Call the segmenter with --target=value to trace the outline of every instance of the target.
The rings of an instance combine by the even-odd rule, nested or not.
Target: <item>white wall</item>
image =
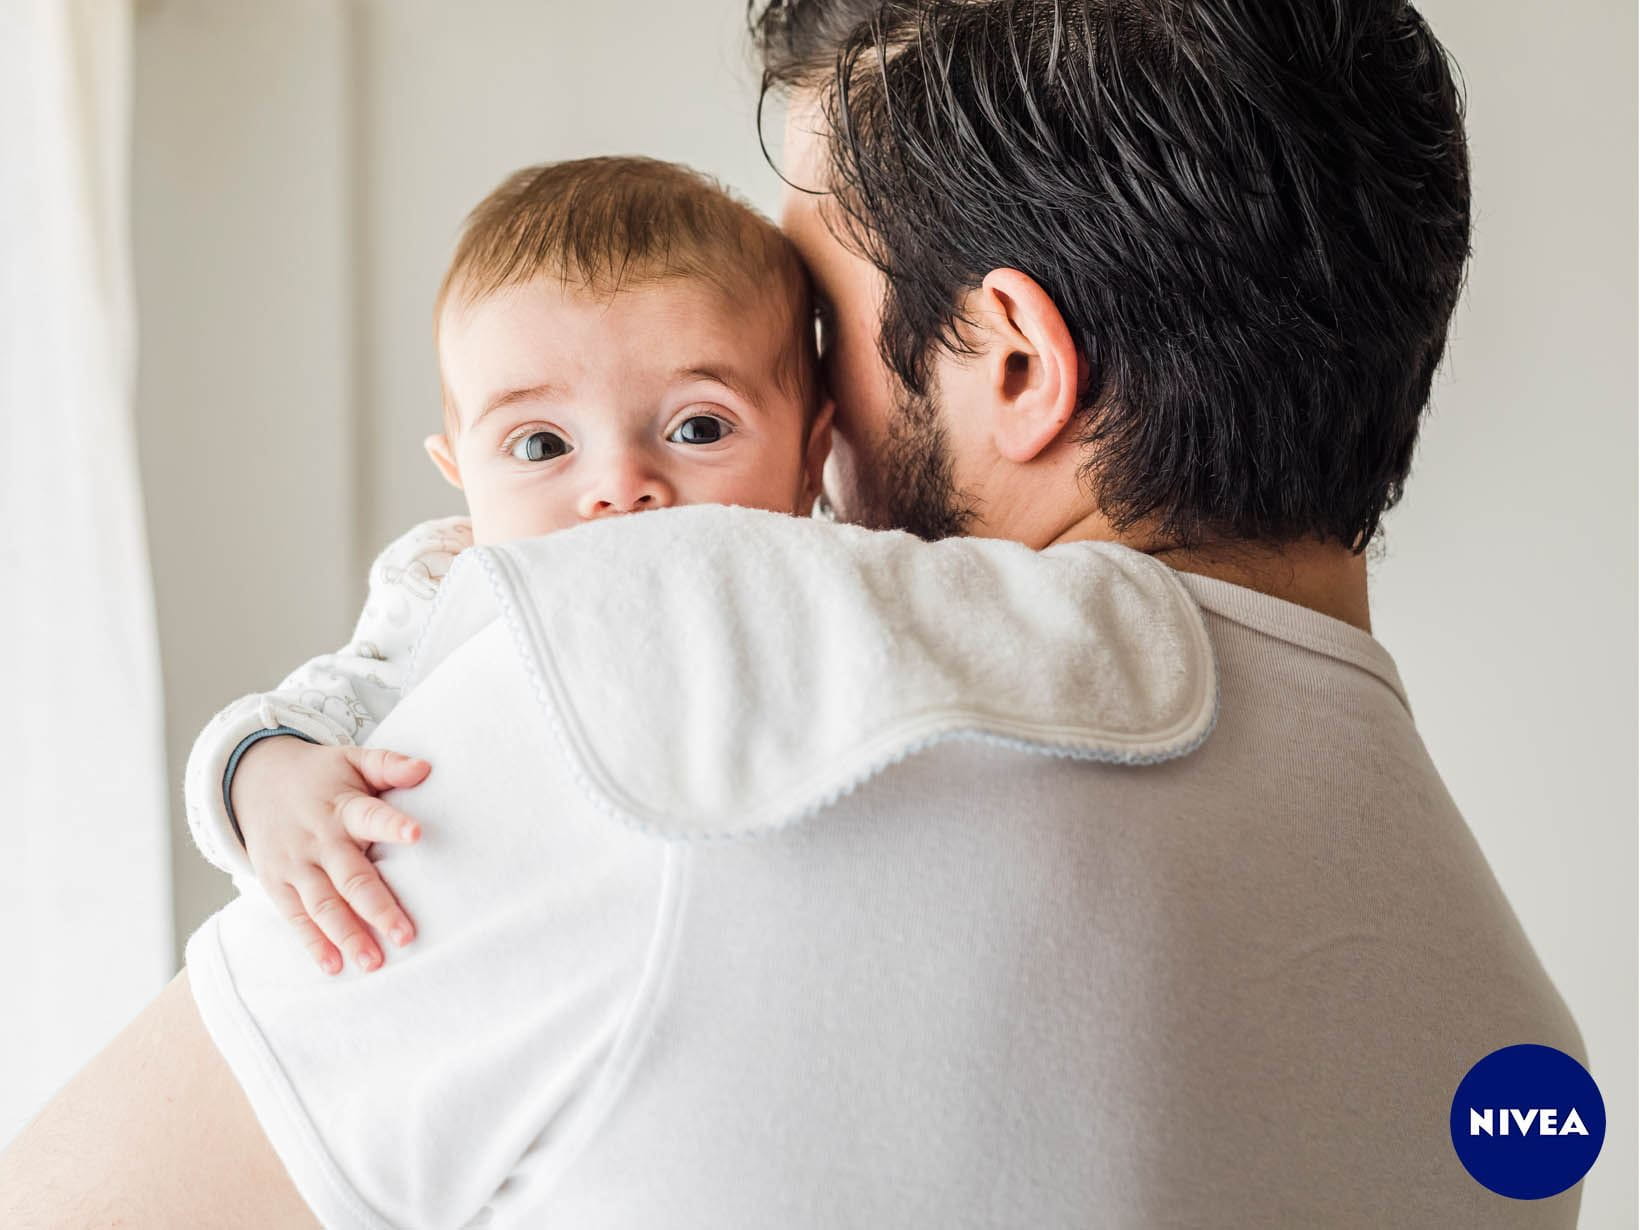
[[[351,187],[345,119],[350,109],[343,6],[319,0],[224,5],[213,0],[157,0],[138,8],[132,193],[139,336],[137,419],[161,639],[170,777],[178,785],[193,734],[233,694],[270,687],[295,663],[346,637],[360,591],[353,453]],[[230,894],[226,878],[204,863],[190,845],[178,800],[173,811],[173,862],[178,944]]]
[[[770,210],[778,187],[755,142],[740,1],[368,0],[149,0],[139,10],[135,197],[143,361],[139,412],[165,661],[173,780],[194,732],[218,704],[347,635],[370,552],[412,521],[459,507],[422,457],[419,439],[438,424],[438,392],[430,339],[430,301],[464,211],[516,165],[593,153],[636,152],[681,159],[715,173]],[[1405,503],[1389,516],[1385,558],[1372,567],[1375,632],[1397,657],[1424,738],[1584,1032],[1613,1116],[1605,1154],[1586,1184],[1584,1225],[1635,1225],[1636,944],[1635,11],[1617,0],[1577,0],[1547,8],[1521,0],[1425,0],[1424,10],[1468,77],[1477,201],[1476,262]],[[178,933],[184,937],[226,892],[187,845],[177,812]]]
[[[1548,6],[1517,0],[1422,0],[1421,9],[1462,66],[1467,85],[1476,215],[1472,273],[1403,504],[1387,518],[1386,557],[1372,572],[1373,630],[1397,658],[1420,729],[1445,780],[1581,1027],[1611,1115],[1604,1153],[1585,1183],[1584,1226],[1636,1226],[1636,863],[1636,265],[1636,7],[1620,0],[1585,0]]]

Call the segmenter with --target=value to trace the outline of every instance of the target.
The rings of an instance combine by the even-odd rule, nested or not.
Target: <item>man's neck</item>
[[[1190,550],[1155,546],[1151,535],[1135,531],[1129,534],[1114,533],[1101,518],[1088,518],[1054,539],[1055,543],[1083,540],[1113,541],[1148,554],[1179,571],[1208,576],[1298,604],[1371,633],[1365,556],[1352,553],[1339,544],[1307,541],[1274,548],[1240,545],[1232,549],[1206,547]]]

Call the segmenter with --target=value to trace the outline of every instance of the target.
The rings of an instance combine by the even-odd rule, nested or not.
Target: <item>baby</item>
[[[436,301],[435,333],[444,397],[443,431],[424,441],[435,467],[464,494],[469,514],[421,524],[386,548],[371,570],[369,596],[348,646],[301,666],[273,692],[241,698],[210,721],[191,752],[184,787],[190,826],[204,856],[230,873],[255,875],[324,971],[338,973],[345,953],[366,971],[384,960],[375,931],[404,945],[414,927],[364,852],[374,842],[414,842],[418,824],[375,796],[422,781],[428,763],[359,744],[396,704],[411,652],[445,571],[464,547],[544,534],[600,518],[697,502],[806,514],[815,502],[830,438],[830,406],[822,404],[809,286],[801,261],[776,227],[703,176],[677,165],[636,158],[594,158],[525,169],[511,176],[470,214]]]

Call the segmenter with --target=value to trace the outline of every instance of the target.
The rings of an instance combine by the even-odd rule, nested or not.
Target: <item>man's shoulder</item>
[[[1141,764],[1186,755],[1207,738],[1217,716],[1217,672],[1201,611],[1170,569],[1136,551],[1094,542],[1034,552],[1017,543],[968,539],[939,542],[739,508],[693,506],[465,552],[453,569],[411,672],[413,688],[478,631],[500,620],[559,745],[601,809],[637,827],[677,837],[735,834],[774,827],[810,814],[914,751],[955,736],[984,737],[1052,755]]]

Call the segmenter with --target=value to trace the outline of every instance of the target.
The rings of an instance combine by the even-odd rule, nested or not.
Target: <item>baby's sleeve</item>
[[[203,858],[239,880],[253,874],[230,813],[229,788],[238,753],[265,731],[281,730],[320,744],[344,746],[362,743],[398,702],[416,642],[430,617],[442,580],[457,555],[472,543],[471,524],[465,516],[422,522],[389,545],[376,559],[370,571],[367,599],[348,643],[337,651],[314,658],[290,673],[273,691],[241,697],[214,715],[193,744],[184,775],[184,804],[191,834]]]

